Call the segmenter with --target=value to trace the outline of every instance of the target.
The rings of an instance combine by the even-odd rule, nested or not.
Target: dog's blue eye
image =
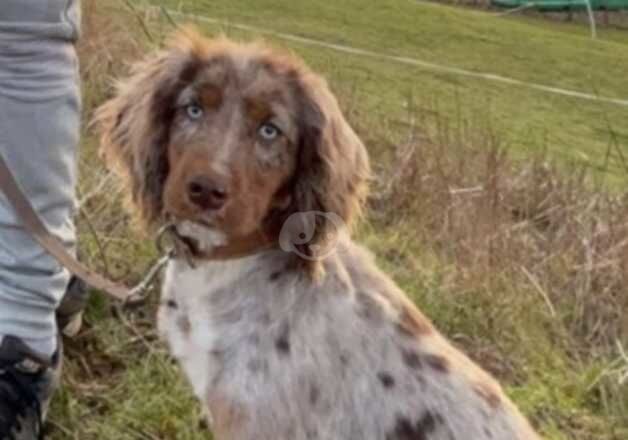
[[[191,104],[186,106],[185,110],[187,115],[190,119],[196,120],[202,117],[203,115],[203,109],[199,106],[195,104]]]
[[[258,133],[264,140],[271,141],[275,139],[280,135],[280,131],[274,124],[270,123],[265,123],[258,129]]]

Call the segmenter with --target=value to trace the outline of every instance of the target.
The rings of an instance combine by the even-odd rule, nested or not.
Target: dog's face
[[[299,60],[257,44],[237,44],[224,39],[206,40],[186,30],[176,38],[168,49],[135,66],[132,76],[118,86],[118,94],[99,109],[97,116],[102,132],[101,140],[103,154],[129,181],[132,191],[131,198],[146,226],[173,222],[180,234],[193,239],[197,247],[239,248],[259,237],[270,243],[275,242],[283,222],[294,212],[330,212],[349,224],[358,211],[365,194],[365,181],[369,172],[366,151],[340,112],[336,101],[323,80],[309,71]],[[317,221],[311,242],[304,245],[304,252],[328,236],[330,226],[322,215]]]
[[[232,56],[221,55],[209,60],[175,98],[174,113],[170,123],[170,137],[166,147],[169,172],[164,185],[163,203],[166,214],[176,221],[189,221],[206,226],[225,235],[226,241],[249,236],[260,227],[272,211],[284,209],[289,205],[291,196],[288,185],[295,172],[298,150],[299,130],[297,118],[299,104],[295,92],[285,83],[273,65],[246,55]]]

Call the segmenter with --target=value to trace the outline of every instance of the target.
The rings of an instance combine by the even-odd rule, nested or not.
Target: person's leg
[[[79,12],[78,0],[1,0],[0,13],[0,151],[25,193],[51,232],[63,240],[69,250],[75,247],[75,234],[72,218],[74,207],[74,191],[80,112],[80,101],[76,55],[73,44],[78,35]],[[60,363],[60,350],[54,313],[64,294],[70,275],[24,231],[5,197],[0,194],[0,438],[36,439],[40,432],[40,414],[45,407],[53,386],[54,370]]]
[[[72,217],[74,206],[74,186],[76,178],[76,159],[79,130],[79,96],[77,62],[73,42],[77,36],[78,4],[71,0],[4,0],[0,11],[0,151],[25,193],[52,233],[62,239],[72,249],[75,241]],[[2,195],[0,199],[0,335],[12,335],[20,338],[35,351],[51,357],[56,347],[56,328],[54,312],[62,297],[69,279],[68,273],[23,230],[10,205]]]

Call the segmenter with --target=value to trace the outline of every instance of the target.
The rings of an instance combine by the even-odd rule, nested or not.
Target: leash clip
[[[174,244],[166,248],[164,245],[164,238],[168,233],[172,233],[171,229],[175,225],[169,224],[160,228],[155,239],[155,245],[158,251],[161,256],[157,260],[151,267],[141,281],[129,291],[129,294],[125,300],[125,304],[134,304],[142,302],[146,295],[147,290],[160,271],[168,262],[170,260],[176,256],[176,252]]]
[[[193,256],[193,252],[189,245],[181,239],[176,229],[176,225],[172,223],[169,223],[160,228],[155,239],[155,244],[160,254],[165,255],[172,259],[177,258],[183,258],[191,269],[195,269],[196,267]],[[167,236],[171,243],[167,249],[164,245],[164,240]]]

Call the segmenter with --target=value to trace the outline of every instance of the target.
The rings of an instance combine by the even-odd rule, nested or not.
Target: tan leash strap
[[[132,292],[124,285],[112,282],[85,266],[69,253],[61,241],[50,233],[28,200],[24,195],[1,154],[0,155],[0,187],[13,207],[17,215],[22,222],[24,227],[40,245],[62,265],[72,273],[94,288],[104,291],[116,299],[125,301],[130,297]]]

